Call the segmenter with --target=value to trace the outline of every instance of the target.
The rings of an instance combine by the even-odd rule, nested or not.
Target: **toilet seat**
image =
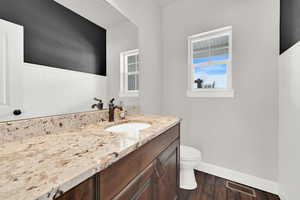
[[[185,161],[201,160],[201,152],[196,149],[192,147],[181,145],[180,148],[180,160]]]

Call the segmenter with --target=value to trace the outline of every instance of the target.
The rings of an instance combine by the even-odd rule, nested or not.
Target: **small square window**
[[[139,50],[134,50],[130,51],[122,52],[120,56],[121,63],[120,64],[120,70],[121,74],[120,79],[121,77],[120,84],[120,96],[123,97],[138,97],[139,93]]]
[[[232,27],[226,27],[224,28],[196,35],[189,37],[188,41],[189,49],[189,77],[188,90],[187,95],[190,97],[233,97],[234,93],[232,87]]]

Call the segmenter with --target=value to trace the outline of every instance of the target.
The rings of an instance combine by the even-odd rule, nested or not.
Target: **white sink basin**
[[[133,122],[127,122],[129,123],[125,123],[113,126],[105,129],[106,131],[118,133],[138,133],[139,131],[150,127],[151,125],[147,123]]]

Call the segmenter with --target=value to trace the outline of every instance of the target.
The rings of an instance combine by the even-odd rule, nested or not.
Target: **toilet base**
[[[197,184],[195,176],[194,169],[192,168],[188,169],[184,168],[181,168],[180,173],[180,188],[182,189],[189,190],[193,190],[197,188]]]

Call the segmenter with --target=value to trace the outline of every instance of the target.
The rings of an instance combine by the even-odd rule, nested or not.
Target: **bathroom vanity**
[[[159,136],[113,164],[109,167],[80,184],[56,199],[61,200],[71,200],[76,199],[93,200],[97,199],[104,200],[108,199],[123,200],[135,199],[140,200],[174,200],[178,198],[179,174],[179,125],[176,125],[163,133]],[[64,192],[58,190],[56,195],[60,195]]]
[[[136,115],[128,116],[126,120],[117,120],[111,123],[105,118],[95,123],[84,125],[79,128],[27,138],[17,141],[0,144],[0,199],[13,200],[101,200],[107,200],[111,199],[120,200],[136,199],[141,200],[171,200],[178,199],[179,179],[179,156],[180,134],[180,122],[179,118],[169,117]],[[147,123],[151,126],[138,132],[116,133],[107,131],[107,128],[117,125],[127,123]],[[65,117],[62,124],[57,122],[61,119],[40,119],[35,122],[29,122],[36,127],[36,123],[46,124],[54,122],[62,127],[67,126]],[[94,118],[86,114],[81,116],[70,117],[70,119],[82,120]],[[25,124],[9,124],[12,130],[15,126],[28,128]]]

